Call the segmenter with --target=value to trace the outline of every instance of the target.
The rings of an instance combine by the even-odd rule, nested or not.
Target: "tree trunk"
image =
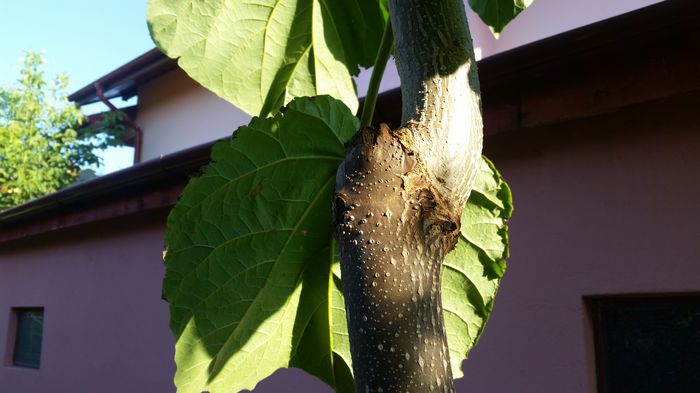
[[[393,131],[382,125],[379,130],[363,129],[346,145],[346,156],[338,171],[334,204],[336,232],[341,258],[342,280],[345,297],[353,365],[357,392],[454,392],[441,305],[440,276],[445,255],[453,248],[459,233],[461,212],[468,197],[479,165],[482,141],[482,128],[478,80],[472,45],[462,0],[390,0],[390,13],[396,41],[396,57],[402,88],[404,126]]]

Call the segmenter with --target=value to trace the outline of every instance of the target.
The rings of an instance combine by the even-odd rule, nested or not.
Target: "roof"
[[[104,90],[104,94],[107,99],[118,97],[125,99],[131,98],[137,94],[138,87],[151,80],[168,72],[177,67],[176,61],[169,58],[161,53],[156,47],[73,93],[67,98],[81,106],[97,102],[99,101],[95,85],[98,84],[102,86]]]
[[[485,126],[485,148],[488,153],[499,139],[509,138],[515,140],[522,139],[528,130],[553,130],[550,126],[622,111],[644,112],[655,107],[673,108],[674,99],[700,95],[700,39],[700,2],[693,0],[669,0],[633,12],[587,26],[487,58],[479,63]],[[0,212],[0,242],[79,224],[173,205],[188,178],[208,162],[212,142],[153,160],[61,190],[55,193]],[[156,77],[175,64],[157,52],[151,51],[97,81],[114,95],[131,94],[143,80]],[[375,119],[397,126],[400,118],[400,92],[396,89],[380,94]],[[70,96],[82,102],[90,102],[95,92],[88,86]]]

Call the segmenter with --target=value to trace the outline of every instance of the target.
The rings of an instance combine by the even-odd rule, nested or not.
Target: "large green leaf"
[[[469,0],[470,7],[479,15],[486,25],[488,25],[493,34],[497,37],[504,28],[510,22],[523,10],[530,5],[535,0]]]
[[[334,302],[328,300],[331,270],[330,235],[331,231],[330,204],[337,166],[345,154],[343,145],[358,128],[358,121],[342,103],[330,97],[294,99],[283,113],[271,118],[254,118],[249,125],[238,129],[231,141],[219,143],[213,147],[212,161],[202,176],[190,182],[168,219],[166,239],[164,294],[170,305],[172,329],[176,337],[176,383],[179,392],[233,392],[252,388],[262,379],[281,367],[299,366],[339,389],[347,385],[348,369],[334,369],[329,359],[335,358],[330,327],[342,322],[329,319]],[[298,351],[301,342],[307,351]]]
[[[502,276],[505,270],[505,261],[508,256],[508,239],[506,222],[513,210],[511,191],[491,162],[484,158],[474,187],[461,217],[461,235],[455,248],[446,258],[443,270],[442,283],[442,295],[444,316],[453,375],[456,379],[462,376],[461,364],[477,341],[483,330],[493,307],[495,297]]]
[[[357,75],[360,66],[368,67],[373,63],[387,17],[385,0],[149,0],[148,22],[152,37],[160,49],[170,57],[179,59],[179,65],[196,81],[250,114],[264,116],[275,111],[294,97],[328,94],[341,100],[355,113],[358,103],[351,75]]]

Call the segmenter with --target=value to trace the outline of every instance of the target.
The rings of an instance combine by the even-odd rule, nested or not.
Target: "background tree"
[[[25,53],[16,87],[0,88],[0,209],[4,209],[53,192],[75,182],[83,168],[101,164],[95,151],[120,143],[124,130],[115,120],[108,126],[109,132],[102,128],[83,127],[85,119],[79,108],[67,100],[68,76],[60,75],[49,83],[45,78],[44,60],[39,53],[30,51]]]
[[[475,343],[489,315],[507,256],[506,221],[512,211],[511,192],[491,163],[481,157],[480,94],[475,60],[462,0],[362,0],[340,1],[308,0],[252,0],[222,1],[150,0],[149,26],[156,44],[198,82],[257,118],[235,132],[231,141],[213,146],[212,161],[202,176],[191,181],[167,220],[164,295],[170,304],[171,328],[177,337],[175,383],[182,392],[222,392],[249,389],[280,367],[299,367],[322,379],[339,392],[454,392],[453,377],[461,376],[460,364]],[[396,130],[370,128],[382,72],[394,45],[402,87],[404,125]],[[496,33],[530,2],[524,0],[470,0],[471,5]],[[370,65],[375,67],[360,121],[354,114],[359,106],[351,77]]]

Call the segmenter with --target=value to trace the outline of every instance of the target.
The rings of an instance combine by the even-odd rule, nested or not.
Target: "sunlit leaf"
[[[453,375],[456,379],[462,376],[461,364],[477,341],[483,330],[492,310],[496,293],[506,266],[505,260],[508,256],[508,239],[506,222],[513,210],[511,191],[491,162],[484,158],[473,190],[461,217],[461,235],[455,248],[446,258],[442,278],[442,295],[445,323]]]
[[[357,75],[360,66],[369,67],[373,63],[387,17],[385,0],[215,0],[201,1],[179,0],[149,0],[148,21],[152,37],[160,49],[170,57],[179,59],[178,64],[196,81],[250,114],[264,116],[275,111],[295,97],[328,94],[342,101],[355,113],[358,103],[351,75]]]
[[[172,329],[176,337],[176,383],[179,392],[234,392],[251,388],[278,368],[294,365],[305,369],[335,387],[336,374],[325,356],[332,354],[330,326],[337,324],[329,319],[328,289],[331,271],[330,237],[331,231],[330,203],[337,168],[344,155],[343,143],[358,129],[358,121],[342,103],[329,97],[294,99],[283,113],[271,118],[254,118],[249,125],[238,129],[231,141],[219,143],[213,147],[212,161],[202,176],[190,182],[168,219],[166,239],[164,294],[170,305]],[[300,343],[312,352],[298,351]]]

